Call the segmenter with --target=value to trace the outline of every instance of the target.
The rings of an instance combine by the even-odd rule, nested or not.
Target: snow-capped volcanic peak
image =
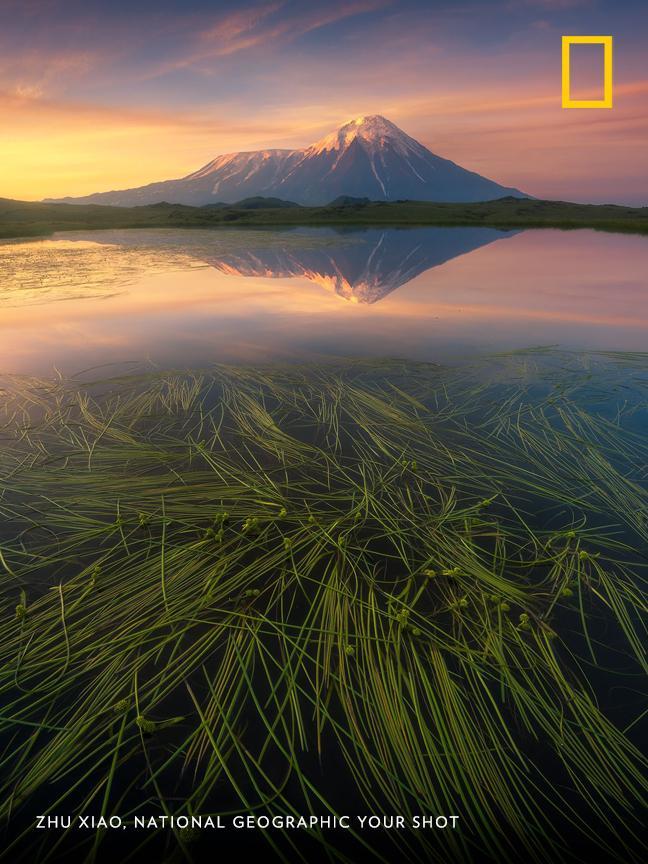
[[[310,206],[325,205],[341,197],[364,198],[383,201],[408,200],[462,202],[491,200],[509,195],[524,197],[519,190],[501,185],[435,154],[380,115],[364,115],[353,119],[311,146],[296,150],[269,149],[225,154],[212,160],[197,171],[179,179],[158,182],[137,188],[100,193],[77,199],[55,199],[62,202],[132,206],[154,204],[162,201],[197,206],[216,203],[234,203],[248,197],[273,197]]]
[[[394,124],[380,115],[362,115],[343,125],[305,150],[309,157],[332,151],[343,151],[356,141],[368,150],[382,149],[388,146],[403,154],[421,149],[421,145],[407,135]]]

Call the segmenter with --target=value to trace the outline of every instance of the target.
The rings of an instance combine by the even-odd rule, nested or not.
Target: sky
[[[124,188],[187,175],[223,152],[308,145],[361,113],[384,115],[437,154],[503,183],[541,198],[648,205],[648,2],[644,0],[328,0],[252,0],[248,3],[199,0],[0,0],[0,197],[33,200]],[[614,107],[610,110],[561,108],[561,35],[612,35],[614,39]],[[573,48],[573,96],[597,98],[601,82],[600,48]]]

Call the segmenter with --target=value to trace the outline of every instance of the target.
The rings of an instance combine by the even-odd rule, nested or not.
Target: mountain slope
[[[506,188],[473,172],[469,172],[449,160],[437,156],[382,116],[360,117],[303,151],[303,155],[289,171],[277,188],[277,196],[295,198],[299,194],[303,203],[321,203],[324,189],[326,201],[341,195],[368,197],[373,200],[395,200],[400,199],[446,201],[465,201],[490,200],[508,195],[524,197],[518,190]]]
[[[197,171],[181,179],[159,182],[133,189],[100,193],[78,198],[55,199],[67,203],[87,203],[120,206],[136,206],[166,201],[179,204],[202,205],[217,202],[231,203],[245,197],[268,196],[287,199],[306,205],[324,204],[341,195],[361,197],[385,201],[401,199],[464,202],[490,200],[505,196],[526,197],[519,190],[502,186],[433,153],[383,117],[372,115],[355,119],[309,147],[299,150],[265,150],[227,154],[218,157]]]

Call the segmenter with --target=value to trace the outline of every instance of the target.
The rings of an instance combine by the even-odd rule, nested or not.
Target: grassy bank
[[[316,832],[309,839],[328,861],[491,861],[568,861],[587,843],[613,861],[641,860],[638,835],[646,791],[642,757],[632,739],[641,710],[629,697],[646,666],[641,622],[648,539],[647,438],[638,434],[648,386],[648,358],[642,355],[584,358],[557,355],[546,368],[523,353],[470,369],[450,370],[424,364],[354,363],[318,368],[215,368],[197,373],[134,375],[107,382],[11,379],[4,382],[0,455],[1,578],[3,610],[0,668],[3,735],[0,814],[25,828],[7,842],[10,855],[26,850],[39,862],[55,860],[68,843],[82,843],[91,860],[100,860],[105,834],[36,836],[27,826],[34,812],[155,813],[160,814],[346,812],[461,814],[461,831],[347,835],[354,851],[341,851],[339,836]],[[156,861],[190,860],[215,841],[180,830],[130,838],[134,855],[157,843]],[[278,830],[267,836],[271,860],[316,860],[296,835]],[[617,717],[607,689],[627,687],[630,716]],[[617,407],[605,400],[623,385]]]
[[[236,205],[213,205],[198,208],[171,204],[162,204],[132,208],[23,202],[0,199],[0,238],[42,236],[58,231],[88,229],[174,227],[216,227],[225,225],[262,226],[312,225],[353,226],[361,225],[406,226],[486,226],[504,228],[591,228],[608,231],[648,233],[648,207],[636,208],[612,205],[589,205],[525,199],[506,198],[497,201],[469,204],[450,204],[423,202],[359,203],[325,207],[267,206],[257,199]]]

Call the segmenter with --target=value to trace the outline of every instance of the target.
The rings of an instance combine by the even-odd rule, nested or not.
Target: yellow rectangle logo
[[[562,108],[613,108],[613,87],[612,36],[562,36]],[[571,98],[570,67],[571,46],[575,44],[602,44],[604,48],[604,91],[603,98],[599,100],[579,100]]]

